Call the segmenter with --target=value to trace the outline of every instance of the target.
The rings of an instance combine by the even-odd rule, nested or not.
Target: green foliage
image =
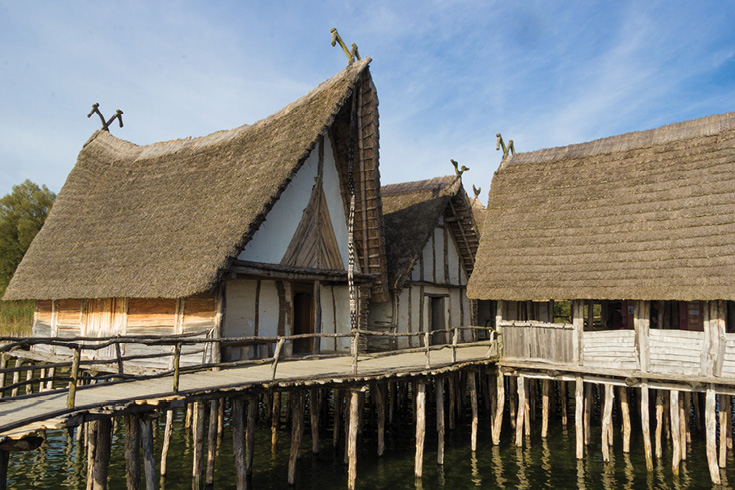
[[[571,323],[571,303],[568,301],[554,301],[554,323]]]
[[[0,293],[4,292],[17,267],[32,241],[42,226],[46,218],[56,196],[45,185],[40,187],[31,181],[27,180],[21,184],[14,186],[11,193],[0,199]]]
[[[9,336],[26,337],[31,335],[34,309],[35,309],[35,301],[31,300],[19,301],[0,301],[0,336]]]

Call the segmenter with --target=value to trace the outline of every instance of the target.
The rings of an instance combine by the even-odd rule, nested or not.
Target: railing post
[[[279,338],[276,347],[273,360],[271,381],[275,380],[276,374],[277,365],[282,348],[285,342],[285,338]]]
[[[69,383],[69,390],[67,402],[67,408],[74,408],[75,404],[75,399],[79,368],[81,352],[81,345],[77,344],[74,350],[73,359],[71,370],[71,379]]]
[[[5,369],[7,365],[8,356],[9,355],[4,352],[0,355],[0,369]],[[5,387],[5,372],[1,372],[3,373],[0,373],[0,397],[4,397],[4,392],[1,388]]]
[[[430,367],[430,351],[429,347],[430,341],[430,332],[427,330],[424,334],[425,351],[426,357],[426,368],[429,369]]]
[[[175,344],[174,355],[174,369],[173,390],[176,394],[179,390],[180,366],[181,343],[179,342]]]
[[[353,332],[352,346],[353,360],[352,366],[353,368],[353,374],[356,375],[358,371],[358,366],[359,344],[359,331],[355,330]]]
[[[115,347],[117,360],[118,370],[118,374],[123,375],[124,373],[124,365],[122,359],[122,355],[121,348],[119,340],[119,334],[118,337],[118,341],[115,342]]]
[[[454,327],[453,330],[452,351],[452,363],[456,363],[457,362],[457,358],[456,354],[457,352],[458,336],[458,327]]]

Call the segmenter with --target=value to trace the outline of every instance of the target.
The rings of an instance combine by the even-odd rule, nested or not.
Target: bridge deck
[[[430,368],[426,369],[426,357],[424,352],[400,352],[378,357],[360,356],[357,375],[353,375],[352,360],[350,356],[315,359],[293,360],[284,360],[279,363],[275,380],[271,380],[272,370],[271,364],[255,365],[224,369],[217,371],[203,371],[181,375],[179,393],[172,393],[172,376],[154,379],[137,380],[115,383],[103,383],[82,387],[77,391],[75,409],[66,409],[67,393],[63,392],[36,396],[31,398],[0,401],[0,439],[11,438],[20,438],[39,429],[67,427],[77,425],[81,420],[81,415],[125,411],[137,405],[181,405],[188,398],[211,393],[243,390],[255,387],[303,385],[331,382],[338,383],[367,381],[394,376],[429,374],[454,369],[474,363],[481,364],[489,361],[490,342],[478,342],[471,344],[461,344],[457,350],[456,363],[452,363],[452,349],[448,346],[430,352]]]

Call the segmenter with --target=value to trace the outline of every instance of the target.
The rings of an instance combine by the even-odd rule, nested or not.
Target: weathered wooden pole
[[[377,445],[377,453],[378,457],[383,457],[385,446],[385,435],[386,405],[385,401],[387,385],[378,382],[374,384],[375,391],[375,399],[377,414],[377,434],[378,438]]]
[[[542,382],[542,429],[541,434],[542,438],[546,438],[548,434],[549,413],[550,403],[551,380],[545,378]]]
[[[718,485],[721,483],[720,472],[717,459],[716,446],[717,442],[716,425],[716,396],[713,386],[707,388],[706,397],[705,415],[706,437],[706,450],[709,470],[712,483]]]
[[[679,425],[680,447],[680,455],[682,461],[686,460],[687,446],[687,418],[688,401],[687,403],[688,396],[688,392],[681,392],[679,399]]]
[[[435,383],[436,409],[437,442],[437,464],[444,465],[445,424],[444,395],[444,381],[442,377],[437,377]]]
[[[647,383],[642,383],[641,388],[641,422],[644,446],[644,451],[647,470],[651,473],[653,470],[653,462],[651,440],[650,421],[649,398],[649,389]]]
[[[153,433],[153,421],[155,417],[150,413],[139,418],[139,423],[141,439],[141,443],[143,451],[144,471],[146,490],[156,490],[156,474],[154,448]]]
[[[333,447],[337,448],[339,444],[340,435],[341,431],[340,425],[341,421],[342,405],[342,391],[336,388],[333,391],[333,398],[334,402],[333,413]]]
[[[478,411],[477,388],[477,375],[474,371],[469,373],[470,399],[472,416],[471,427],[471,448],[472,452],[475,452],[477,448],[477,435],[479,420]]]
[[[719,449],[719,468],[726,468],[727,450],[727,415],[726,406],[729,402],[729,395],[719,395],[719,420],[720,426]]]
[[[609,433],[612,429],[612,425],[611,421],[614,398],[613,386],[609,384],[604,384],[605,389],[604,404],[602,424],[602,446],[602,454],[604,462],[610,462],[610,438]]]
[[[258,400],[257,395],[252,395],[248,397],[247,414],[247,426],[245,436],[245,464],[244,469],[246,477],[250,477],[252,474],[254,450],[256,423],[258,408]]]
[[[585,386],[584,397],[584,413],[583,417],[584,433],[584,441],[585,445],[589,445],[591,442],[591,438],[590,436],[592,404],[594,403],[592,396],[592,384],[588,382]]]
[[[112,422],[110,418],[103,418],[98,421],[97,430],[97,440],[93,471],[93,490],[105,490],[107,487],[107,480],[111,448],[111,442]]]
[[[236,479],[236,489],[243,490],[246,488],[246,475],[244,457],[244,430],[243,426],[244,406],[244,400],[241,398],[232,398],[232,425],[233,451]]]
[[[566,428],[568,424],[568,404],[567,385],[566,381],[562,380],[558,383],[560,383],[560,396],[561,418],[562,426]]]
[[[94,468],[96,456],[97,444],[97,439],[98,421],[92,421],[87,423],[86,428],[87,465],[87,477],[86,490],[93,490],[94,486]]]
[[[508,384],[509,416],[511,427],[514,431],[516,429],[517,419],[518,404],[517,399],[517,380],[515,376],[508,376]]]
[[[304,400],[303,393],[299,391],[298,393],[292,393],[292,425],[291,444],[289,457],[288,476],[288,485],[295,485],[296,465],[300,455],[304,419],[303,408],[303,402]]]
[[[360,393],[357,389],[350,392],[349,405],[349,416],[345,423],[349,425],[347,449],[348,455],[348,489],[353,490],[356,488],[357,468],[357,440],[359,411],[359,397]]]
[[[162,446],[160,466],[160,474],[162,483],[162,487],[167,473],[167,459],[172,433],[172,429],[174,414],[173,408],[166,411],[166,420],[164,432],[164,437]]]
[[[575,383],[575,424],[576,446],[576,459],[582,459],[584,455],[584,441],[585,437],[584,432],[584,424],[583,420],[584,416],[584,383],[581,376],[577,376]]]
[[[15,366],[16,370],[13,373],[12,385],[15,385],[20,382],[20,374],[21,372],[19,368],[23,366],[23,360],[20,358],[16,358]],[[19,387],[17,386],[11,389],[11,397],[16,397],[19,391]]]
[[[281,393],[277,391],[273,393],[273,399],[271,421],[271,441],[272,447],[276,446],[278,439],[278,432],[280,423],[281,413]]]
[[[312,388],[309,391],[310,426],[312,443],[312,454],[319,454],[319,398],[317,389]]]
[[[424,380],[419,380],[416,385],[416,433],[415,473],[415,478],[422,478],[423,468],[423,460],[426,425],[426,385]]]
[[[195,401],[194,405],[192,418],[194,446],[193,450],[192,481],[193,490],[201,490],[203,487],[203,468],[204,454],[203,449],[204,437],[205,411],[205,401]]]
[[[125,441],[126,477],[127,487],[128,490],[139,490],[140,488],[140,440],[140,427],[136,416],[129,414],[125,416],[125,424],[126,428]]]
[[[662,439],[663,423],[664,401],[664,395],[662,389],[657,389],[656,391],[655,414],[656,418],[655,441],[655,455],[657,460],[662,459]]]
[[[447,378],[448,382],[449,411],[448,415],[449,423],[449,429],[454,430],[456,426],[456,401],[457,403],[455,384],[456,384],[454,375],[450,374]]]
[[[210,401],[207,452],[207,460],[205,482],[205,486],[209,488],[213,487],[214,479],[214,472],[216,452],[217,428],[218,420],[218,416],[220,400],[214,399]]]
[[[630,450],[631,425],[629,403],[629,399],[627,387],[621,386],[617,388],[620,401],[620,412],[622,420],[623,450],[624,453],[629,453]]]
[[[515,429],[515,445],[522,448],[523,438],[524,416],[526,412],[525,408],[526,404],[526,388],[525,378],[518,375],[517,382],[518,405]]]
[[[496,379],[496,406],[492,426],[492,441],[495,446],[499,445],[502,425],[505,402],[505,382],[503,373],[498,369]]]
[[[679,469],[681,458],[681,451],[679,431],[679,392],[676,390],[670,390],[670,421],[672,445],[672,471],[677,477],[679,474]]]

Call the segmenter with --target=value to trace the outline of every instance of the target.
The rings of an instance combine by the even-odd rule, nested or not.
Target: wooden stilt
[[[244,400],[240,398],[232,398],[232,425],[233,451],[236,479],[236,489],[243,490],[246,488],[246,475],[244,459],[244,433],[243,424]]]
[[[186,406],[185,427],[187,429],[191,427],[192,421],[193,410],[194,404],[189,402]]]
[[[612,429],[612,420],[611,422],[614,397],[613,385],[605,384],[604,408],[602,422],[602,445],[601,443],[603,460],[605,462],[610,462],[610,448],[609,433]]]
[[[394,416],[394,411],[396,403],[396,382],[391,382],[387,384],[388,390],[388,424],[391,425],[393,424]]]
[[[21,371],[16,369],[13,373],[12,385],[14,385],[20,382],[20,375]],[[15,364],[15,369],[22,367],[23,363],[23,359],[17,358]],[[17,397],[19,390],[17,386],[11,389],[11,397]]]
[[[625,386],[618,387],[618,391],[620,402],[620,412],[622,420],[623,450],[624,453],[630,453],[631,424],[630,415],[628,390]]]
[[[647,470],[651,473],[653,470],[653,463],[651,441],[650,423],[649,394],[649,389],[647,383],[643,383],[641,386],[641,422],[644,446],[644,451]]]
[[[537,380],[530,378],[526,380],[527,386],[527,410],[524,419],[528,425],[525,428],[525,434],[530,436],[530,422],[536,422],[536,409],[537,405],[536,400],[537,384]]]
[[[688,392],[681,392],[679,399],[679,425],[680,447],[680,455],[682,461],[686,460],[687,446],[687,416],[686,409],[688,408],[688,404],[686,401],[688,397]]]
[[[584,397],[583,393],[584,389],[584,384],[581,377],[577,375],[575,385],[575,422],[576,444],[576,459],[582,459],[584,455]]]
[[[442,377],[437,377],[435,383],[436,409],[437,444],[437,464],[443,465],[444,461],[445,426],[444,401],[444,381]]]
[[[726,408],[727,416],[726,414],[727,426],[725,431],[726,433],[727,449],[732,451],[733,447],[732,426],[732,396],[727,394]]]
[[[224,419],[226,399],[223,397],[218,405],[217,424],[217,435],[216,446],[218,450],[220,446],[221,447],[223,439],[224,431]]]
[[[523,437],[524,417],[526,413],[525,407],[526,405],[526,388],[525,378],[518,376],[517,381],[518,405],[517,416],[515,428],[515,445],[518,447],[522,447],[523,441]]]
[[[567,386],[567,382],[563,380],[559,382],[560,386],[560,398],[561,418],[562,426],[565,427],[568,425],[568,403]]]
[[[386,384],[378,382],[374,386],[375,400],[377,415],[377,435],[378,439],[377,444],[377,453],[378,457],[383,457],[385,446],[385,424],[386,414],[385,401],[387,388]]]
[[[658,389],[656,392],[655,413],[656,417],[655,442],[655,454],[658,461],[662,458],[662,435],[663,423],[664,401],[664,395],[662,390]]]
[[[344,463],[349,465],[349,443],[350,445],[349,437],[350,425],[348,422],[350,419],[352,411],[351,402],[351,397],[345,400],[343,417],[344,421],[344,444],[345,442],[344,451]],[[359,433],[359,397],[360,393],[357,393],[358,397],[357,402],[358,402],[358,406],[356,410],[356,420],[358,435]]]
[[[550,402],[551,380],[545,379],[542,382],[542,427],[541,434],[542,438],[546,438],[548,433],[549,412],[550,406]]]
[[[590,382],[585,385],[584,398],[584,414],[583,418],[584,432],[584,441],[585,445],[589,445],[591,442],[590,434],[592,405],[593,401],[592,394],[592,386]]]
[[[499,445],[502,425],[505,402],[505,378],[502,372],[498,369],[496,379],[496,407],[493,420],[492,429],[492,441],[495,446]]]
[[[112,421],[108,418],[98,420],[96,450],[95,454],[93,472],[93,490],[105,490],[107,487],[107,479],[109,466],[111,447]]]
[[[416,413],[417,417],[416,422],[416,442],[415,465],[415,478],[422,478],[423,466],[423,459],[426,423],[426,385],[424,381],[417,381],[416,402]]]
[[[312,444],[312,454],[319,454],[319,417],[320,409],[318,391],[317,389],[310,389],[309,392],[310,416],[310,424]]]
[[[125,441],[126,480],[128,490],[140,490],[140,460],[139,456],[140,450],[140,429],[137,417],[130,415],[125,415],[125,424],[126,428]]]
[[[333,391],[333,398],[334,402],[333,413],[333,447],[337,448],[339,444],[340,432],[341,431],[340,427],[342,408],[342,394],[340,390],[335,388]]]
[[[348,420],[345,420],[345,424],[349,425],[347,450],[348,454],[348,490],[353,490],[356,488],[357,468],[357,443],[358,421],[359,393],[356,389],[350,392],[349,405],[350,408]]]
[[[271,421],[271,443],[274,448],[277,444],[278,438],[278,432],[280,424],[281,410],[281,393],[277,391],[273,393],[273,399]]]
[[[296,464],[300,455],[301,443],[301,439],[303,431],[303,393],[299,392],[294,392],[289,394],[292,401],[292,424],[291,445],[289,458],[288,475],[288,485],[295,485]]]
[[[208,434],[207,457],[205,484],[207,488],[213,487],[214,479],[214,471],[216,452],[218,416],[220,402],[217,398],[210,401]]]
[[[153,431],[153,423],[154,417],[151,415],[145,415],[138,418],[141,438],[141,442],[143,453],[144,471],[146,490],[156,490],[156,474],[154,448]],[[173,413],[171,410],[169,413]]]
[[[454,431],[456,424],[456,400],[455,377],[451,375],[447,377],[448,381],[449,407],[449,429]]]
[[[509,376],[508,381],[508,389],[509,393],[508,397],[509,401],[509,416],[512,429],[516,430],[517,416],[517,380],[515,376]]]
[[[201,490],[203,487],[203,464],[204,456],[203,447],[204,439],[205,409],[205,401],[196,401],[194,405],[192,417],[192,424],[194,444],[193,453],[192,478],[192,485],[194,490]]]
[[[700,393],[696,392],[693,392],[692,395],[693,413],[694,411],[695,426],[698,433],[702,433],[702,423],[701,406],[701,402]]]
[[[87,477],[86,490],[93,490],[94,484],[94,464],[96,456],[97,442],[97,435],[98,421],[93,421],[86,424],[86,436],[87,440],[86,444],[87,448]]]
[[[708,387],[706,394],[705,419],[706,433],[706,450],[709,470],[711,478],[712,484],[719,485],[721,482],[716,450],[716,416],[715,412],[716,408],[716,395],[713,387]]]
[[[258,400],[257,395],[248,396],[247,415],[247,426],[245,436],[245,458],[244,469],[246,477],[250,477],[252,475],[253,467],[253,462],[256,422],[258,411]]]
[[[719,446],[719,468],[726,468],[727,450],[727,438],[726,434],[727,428],[727,416],[726,405],[729,400],[729,396],[725,395],[718,395],[719,399],[719,425],[720,429]]]
[[[681,458],[681,451],[679,431],[679,392],[676,390],[670,390],[670,413],[672,448],[673,448],[672,455],[672,471],[677,477],[679,474],[679,469]]]
[[[162,447],[160,466],[160,474],[163,486],[167,472],[167,457],[170,445],[172,431],[172,427],[174,415],[174,410],[170,409],[166,413],[166,420],[164,432],[164,437]]]
[[[469,373],[470,397],[471,409],[472,413],[471,432],[471,448],[472,452],[475,452],[477,448],[477,434],[479,421],[478,410],[477,387],[477,375],[474,371]]]
[[[53,379],[55,376],[55,367],[49,368],[47,377],[51,378],[46,383],[46,390],[52,390],[54,381]]]
[[[684,426],[686,434],[686,441],[687,445],[691,444],[691,414],[692,412],[691,399],[692,392],[685,392],[684,399],[684,407],[683,414]]]

